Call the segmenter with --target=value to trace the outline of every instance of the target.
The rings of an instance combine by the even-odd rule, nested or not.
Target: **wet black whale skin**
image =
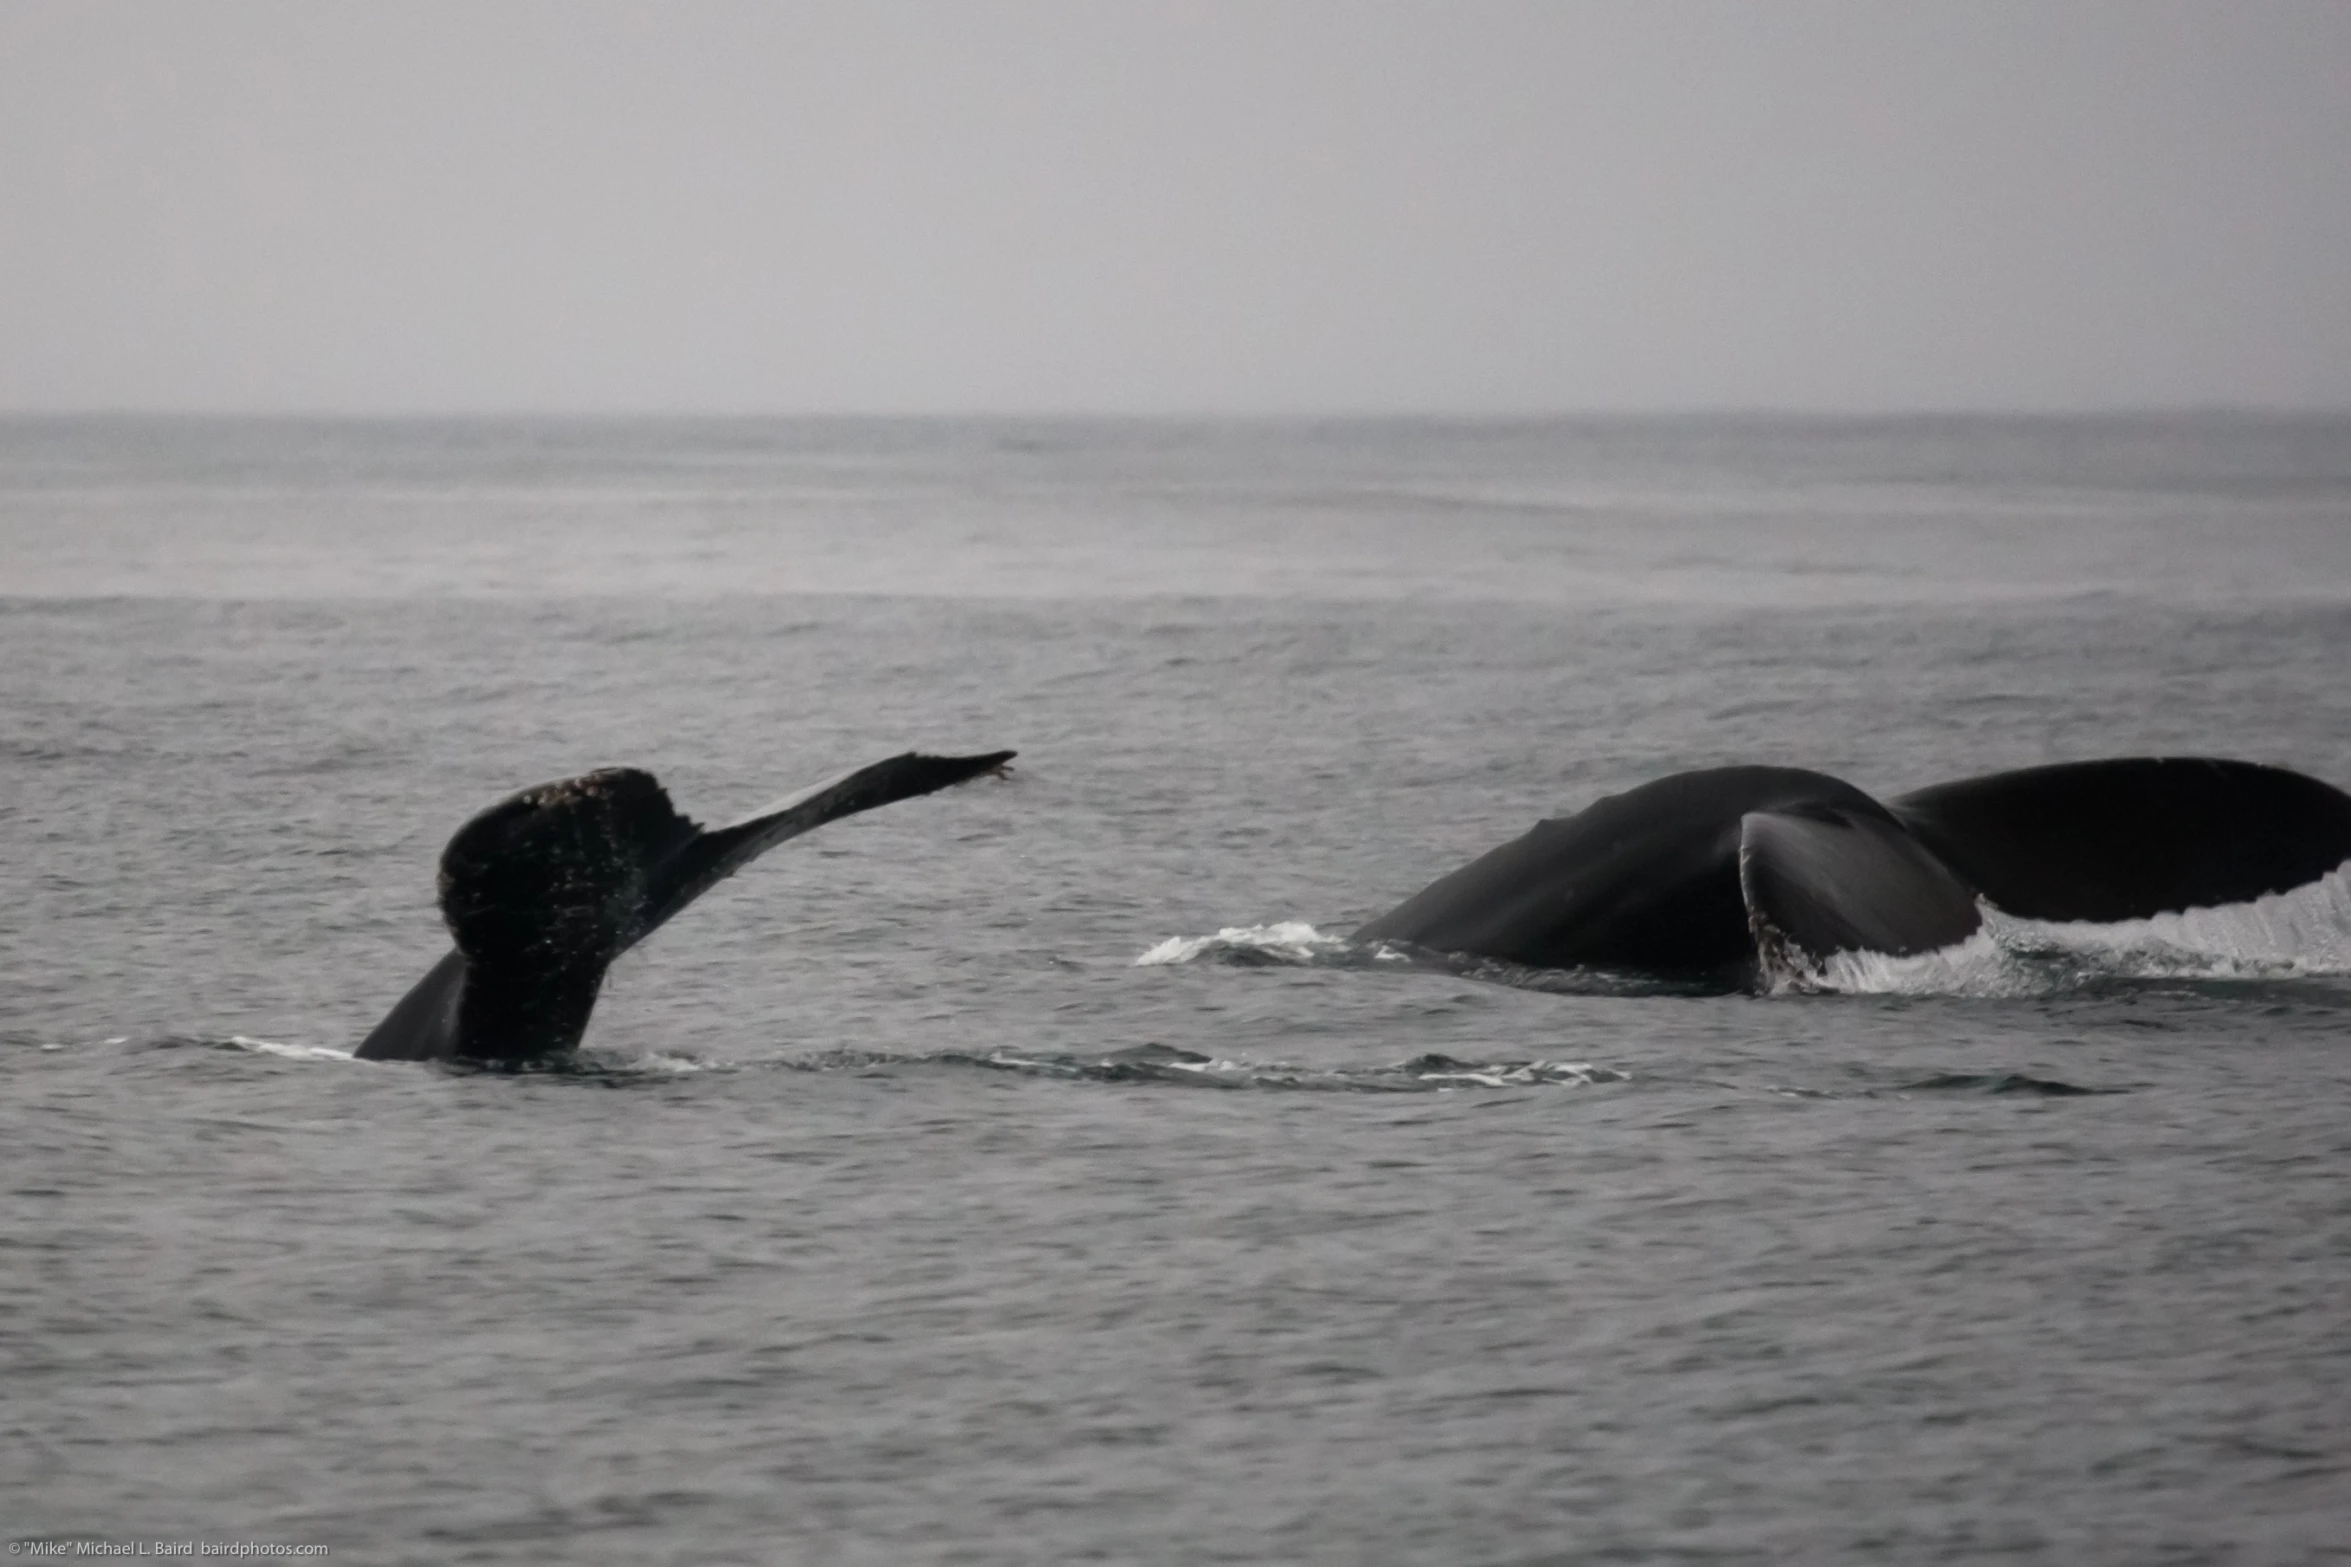
[[[2351,797],[2316,779],[2269,765],[2208,758],[2124,758],[2038,767],[1937,785],[1881,803],[1839,778],[1799,769],[1742,765],[1673,775],[1600,800],[1572,817],[1549,820],[1440,879],[1354,933],[1357,941],[1385,941],[1545,968],[1591,967],[1665,976],[1733,978],[1752,970],[1765,928],[1815,957],[1846,949],[1909,953],[1945,945],[1975,928],[1974,896],[2011,915],[2055,921],[2111,921],[2241,902],[2313,882],[2351,860]]]
[[[522,791],[473,818],[450,840],[441,860],[440,902],[455,945],[367,1036],[356,1055],[369,1060],[462,1060],[511,1065],[541,1060],[573,1049],[583,1035],[609,964],[706,890],[773,846],[833,820],[943,788],[1000,768],[1016,754],[1005,751],[976,756],[938,757],[909,753],[869,766],[796,803],[707,832],[677,812],[652,774],[614,767]]]

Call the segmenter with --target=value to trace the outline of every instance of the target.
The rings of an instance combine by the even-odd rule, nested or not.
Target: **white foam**
[[[567,1064],[597,1074],[657,1076],[681,1076],[726,1068],[721,1064],[686,1055],[666,1053],[657,1049],[637,1053],[611,1047],[584,1045],[574,1051]]]
[[[1464,1082],[1492,1088],[1546,1084],[1581,1086],[1629,1080],[1629,1073],[1587,1062],[1554,1062],[1538,1060],[1521,1063],[1505,1063],[1488,1066],[1463,1064],[1448,1070],[1411,1070],[1411,1075],[1418,1081],[1435,1083]]]
[[[353,1051],[325,1046],[278,1042],[236,1035],[229,1037],[226,1043],[236,1048],[255,1054],[268,1055],[291,1060],[319,1061],[326,1060],[349,1061],[355,1059]]]
[[[2012,947],[2035,941],[2067,949],[2083,928],[2103,933],[2099,939],[2136,972],[2163,973],[2172,965],[2208,965],[2218,974],[2351,974],[2351,862],[2311,884],[2242,904],[2198,909],[2106,926],[2084,927],[2019,921],[2009,939]]]
[[[2244,903],[2107,923],[2020,920],[1981,904],[1984,926],[1966,941],[1910,958],[1860,952],[1839,953],[1813,968],[1777,969],[1766,976],[1771,992],[1820,991],[1887,994],[2034,995],[2070,988],[2087,979],[2260,979],[2351,975],[2351,864],[2304,886]]]
[[[1203,956],[1229,952],[1251,953],[1282,962],[1304,963],[1350,950],[1345,938],[1324,934],[1307,921],[1293,920],[1246,927],[1227,927],[1210,936],[1167,938],[1136,958],[1133,966],[1155,966],[1190,963]]]

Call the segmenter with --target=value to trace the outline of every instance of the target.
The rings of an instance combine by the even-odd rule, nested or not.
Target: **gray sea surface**
[[[2002,929],[1965,952],[1847,972],[1825,990],[1733,996],[1393,962],[1344,933],[1532,821],[1672,770],[1748,760],[1817,767],[1884,794],[1991,769],[2119,753],[2243,755],[2351,786],[2351,419],[2189,414],[2078,419],[1419,422],[0,420],[0,825],[9,892],[0,921],[0,1526],[10,1538],[317,1543],[348,1562],[835,1563],[2308,1562],[2351,1558],[2351,897],[2342,876],[2275,905],[2126,927]],[[474,811],[523,785],[618,761],[648,767],[707,822],[912,747],[1020,750],[1013,773],[826,827],[716,890],[615,968],[576,1070],[517,1075],[349,1060],[356,1041],[447,945],[432,899],[439,846]]]

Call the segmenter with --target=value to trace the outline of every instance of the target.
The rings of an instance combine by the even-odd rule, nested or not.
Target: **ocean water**
[[[830,1563],[2309,1562],[2351,1554],[2351,891],[2340,877],[2277,905],[2106,930],[2002,924],[1970,949],[1761,996],[1391,962],[1344,932],[1533,820],[1671,770],[1751,759],[1817,767],[1885,794],[1990,769],[2117,753],[2244,755],[2351,786],[2351,420],[2187,414],[2136,418],[1413,423],[0,421],[0,827],[10,891],[0,922],[0,1526],[13,1538],[309,1543],[361,1562]],[[576,1071],[511,1075],[348,1060],[360,1036],[446,946],[431,899],[439,845],[470,813],[522,785],[617,761],[648,767],[706,821],[902,750],[1020,749],[1013,774],[826,827],[719,888],[615,968]]]

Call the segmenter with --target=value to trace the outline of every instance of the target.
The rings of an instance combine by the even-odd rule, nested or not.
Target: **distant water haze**
[[[2174,414],[2092,418],[1633,417],[1519,421],[550,419],[355,421],[156,418],[0,418],[0,595],[223,598],[713,596],[823,593],[1078,600],[1186,597],[1792,606],[2050,601],[2098,595],[2176,603],[2351,600],[2351,417]]]
[[[81,2],[0,10],[0,408],[258,411],[1471,412],[1699,408],[1916,409],[2351,405],[2351,7],[2333,3],[1966,3],[1392,4],[897,0],[855,5],[513,3]]]

